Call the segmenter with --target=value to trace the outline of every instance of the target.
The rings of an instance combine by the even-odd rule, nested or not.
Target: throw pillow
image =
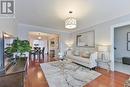
[[[88,52],[83,52],[81,55],[81,57],[86,58],[90,58],[90,53]]]
[[[80,56],[80,52],[77,50],[76,49],[73,53],[74,56]]]

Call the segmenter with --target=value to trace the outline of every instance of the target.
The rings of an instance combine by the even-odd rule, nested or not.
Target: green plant
[[[28,40],[21,40],[18,38],[16,38],[11,45],[11,47],[7,47],[6,49],[6,53],[10,55],[14,53],[20,53],[20,57],[24,54],[22,53],[29,52],[31,51],[31,47]]]

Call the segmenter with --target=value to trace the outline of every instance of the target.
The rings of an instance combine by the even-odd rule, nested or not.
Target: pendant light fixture
[[[69,16],[70,17],[66,18],[65,23],[65,28],[69,29],[73,29],[77,27],[76,19],[74,17],[73,18],[71,14],[74,12],[70,11],[69,12]]]
[[[40,34],[40,32],[38,38],[40,41],[42,38]]]

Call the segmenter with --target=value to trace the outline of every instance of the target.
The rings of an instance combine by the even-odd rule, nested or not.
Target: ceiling
[[[69,30],[64,28],[64,20],[69,16],[68,13],[70,10],[74,12],[73,13],[72,15],[76,18],[77,18],[77,23],[78,25],[77,29],[82,29],[105,21],[125,15],[130,14],[130,0],[16,0],[16,17],[20,23],[33,25],[47,27],[54,29],[61,30]]]
[[[58,38],[58,35],[56,34],[52,34],[40,32],[29,32],[29,37],[31,38],[38,39],[38,37],[41,37],[43,39],[49,39]]]

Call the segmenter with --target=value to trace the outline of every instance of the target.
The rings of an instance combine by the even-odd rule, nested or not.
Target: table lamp
[[[74,42],[70,40],[71,41],[66,41],[65,44],[67,45],[68,49],[66,50],[71,50],[72,46]]]
[[[98,46],[98,52],[101,52],[101,59],[105,59],[105,52],[109,51],[108,50],[108,46],[103,45],[99,45],[101,46]]]

